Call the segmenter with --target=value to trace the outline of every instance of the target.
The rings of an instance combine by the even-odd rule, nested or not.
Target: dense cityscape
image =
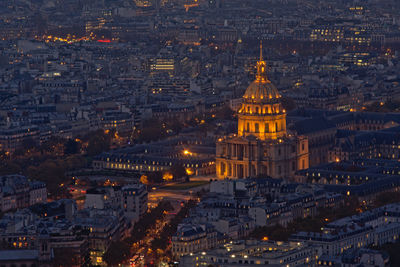
[[[328,266],[347,267],[400,266],[400,0],[2,0],[0,4],[0,267],[47,267],[110,266],[163,267]]]

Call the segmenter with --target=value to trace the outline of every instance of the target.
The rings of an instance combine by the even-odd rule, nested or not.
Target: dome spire
[[[257,70],[256,81],[259,82],[270,82],[267,77],[266,72],[266,63],[263,59],[263,55],[262,52],[263,48],[262,44],[262,40],[260,40],[260,57],[258,62],[257,63]]]

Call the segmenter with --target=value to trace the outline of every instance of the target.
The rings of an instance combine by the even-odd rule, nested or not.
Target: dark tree
[[[41,152],[45,154],[54,154],[60,147],[62,150],[63,153],[64,151],[64,145],[66,141],[66,139],[58,137],[51,137],[51,138],[44,142],[40,147]]]
[[[111,133],[107,134],[103,132],[105,131],[99,130],[95,132],[90,134],[88,139],[87,154],[90,156],[94,156],[99,154],[105,151],[108,151],[110,148],[112,138]]]
[[[68,171],[73,171],[82,168],[87,167],[87,161],[84,156],[78,155],[71,155],[69,156],[63,160],[63,164],[67,172]]]
[[[157,184],[162,182],[164,180],[162,179],[163,175],[162,172],[157,171],[155,172],[151,172],[147,174],[147,178],[149,183],[152,184]]]
[[[52,196],[54,198],[60,198],[65,196],[66,192],[64,187],[60,186],[60,184],[64,183],[66,180],[65,172],[66,170],[63,162],[59,162],[54,160],[48,160],[37,166],[30,166],[27,171],[28,177],[32,179],[42,181],[46,183],[48,191]]]
[[[172,202],[166,201],[168,200],[164,200],[160,202],[159,205],[160,206],[162,210],[167,211],[173,211],[174,209],[171,203]]]
[[[80,144],[76,141],[73,139],[68,139],[64,145],[64,154],[68,155],[73,154],[77,154],[79,152],[80,148]]]
[[[53,266],[58,267],[62,267],[75,266],[79,264],[79,257],[80,257],[73,249],[69,248],[57,248],[59,249],[54,249],[54,259]]]
[[[169,224],[165,225],[158,237],[157,237],[152,241],[151,246],[153,250],[161,249],[164,250],[168,247],[169,241],[172,235],[176,233],[178,225],[184,218],[188,216],[190,209],[192,209],[196,204],[196,202],[192,200],[188,200],[176,216],[171,219]]]
[[[130,248],[127,243],[120,241],[116,241],[118,242],[112,242],[109,247],[106,251],[103,256],[103,260],[107,263],[108,266],[117,266],[130,258]]]
[[[22,144],[22,146],[24,150],[28,150],[33,148],[37,146],[37,142],[31,138],[29,137],[30,138],[23,139]]]
[[[183,178],[188,176],[186,172],[186,170],[182,165],[174,164],[171,168],[171,172],[175,180]]]

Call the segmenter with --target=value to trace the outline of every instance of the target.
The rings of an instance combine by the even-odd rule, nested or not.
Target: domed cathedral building
[[[267,77],[266,71],[267,67],[265,62],[262,57],[262,47],[260,44],[260,58],[257,64],[257,73],[256,78],[249,86],[243,96],[242,106],[238,112],[238,133],[219,139],[216,145],[216,172],[218,178],[241,178],[263,176],[269,176],[275,178],[292,178],[297,170],[309,168],[308,138],[303,136],[295,136],[287,133],[286,126],[286,112],[283,107],[281,101],[281,96],[276,88]]]

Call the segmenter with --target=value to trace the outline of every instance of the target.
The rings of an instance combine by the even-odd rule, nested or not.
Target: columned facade
[[[290,137],[281,139],[274,141],[269,140],[265,141],[249,137],[245,138],[236,135],[225,138],[217,143],[217,151],[216,170],[218,178],[241,178],[263,176],[269,176],[275,178],[292,178],[297,170],[308,168],[308,141],[306,137]]]

